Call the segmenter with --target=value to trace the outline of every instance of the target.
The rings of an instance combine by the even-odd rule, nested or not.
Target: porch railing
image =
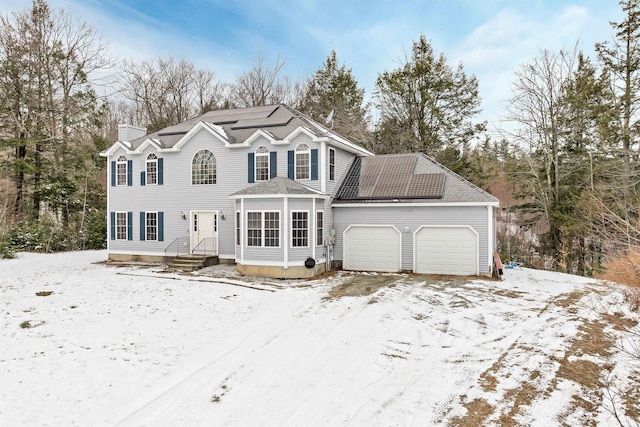
[[[179,237],[174,239],[165,249],[165,258],[170,257],[176,257],[182,254],[186,254],[190,253],[190,240],[189,235],[185,237]]]
[[[209,237],[203,239],[195,246],[191,252],[198,255],[211,255],[213,256],[217,255],[217,237]]]

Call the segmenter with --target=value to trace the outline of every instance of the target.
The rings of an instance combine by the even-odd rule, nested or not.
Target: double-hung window
[[[116,212],[115,218],[116,220],[116,234],[115,236],[116,240],[128,240],[128,223],[127,219],[128,215],[127,212]]]
[[[154,185],[158,184],[158,157],[152,153],[147,156],[146,163],[146,185]]]
[[[128,183],[127,174],[128,176],[128,169],[127,171],[128,165],[127,158],[122,155],[117,158],[116,164],[116,186],[126,186]]]
[[[311,151],[308,145],[303,143],[298,145],[295,149],[295,180],[306,180],[310,179],[310,161]]]
[[[265,146],[261,146],[256,149],[255,156],[255,181],[265,181],[269,180],[270,174],[270,166],[269,162],[270,158],[270,154],[268,148]]]
[[[247,246],[262,246],[262,212],[247,212]]]
[[[247,212],[247,246],[268,247],[280,247],[280,212],[274,211],[266,211],[264,212]]]
[[[146,212],[145,216],[146,216],[145,220],[146,228],[146,241],[158,241],[158,212]]]
[[[264,247],[279,247],[279,243],[280,221],[280,212],[264,212]]]
[[[322,246],[323,244],[323,230],[324,226],[323,221],[323,212],[321,211],[317,211],[316,214],[316,245],[318,246]]]
[[[329,180],[334,182],[335,178],[335,153],[336,155],[335,149],[331,148],[329,148]]]
[[[308,241],[308,212],[304,211],[293,211],[291,219],[291,234],[292,238],[291,247],[305,247],[309,246]]]
[[[236,214],[236,245],[240,245],[241,243],[240,230],[241,232],[240,223],[241,215],[239,211],[237,211]]]

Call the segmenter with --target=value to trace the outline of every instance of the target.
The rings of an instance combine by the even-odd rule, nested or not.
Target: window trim
[[[335,181],[336,163],[335,165],[336,155],[336,150],[333,148],[329,147],[328,157],[329,165],[329,181]]]
[[[316,213],[316,221],[315,225],[316,237],[316,246],[323,246],[324,242],[324,211],[318,210]]]
[[[206,149],[201,149],[193,155],[191,163],[191,186],[210,185],[216,185],[217,181],[217,160],[214,153],[210,150]],[[209,183],[203,182],[196,182],[195,167],[194,169],[196,157],[201,153],[211,153],[211,159],[209,160],[213,162],[212,168],[213,172],[213,182]],[[198,175],[199,181],[202,181],[202,177],[206,176],[202,170],[202,165],[201,161],[198,165],[200,169],[198,171]]]
[[[145,211],[145,239],[146,241],[155,242],[160,241],[158,240],[159,234],[159,218],[158,211]],[[150,214],[155,214],[155,239],[153,239],[149,238],[150,234],[149,217]]]
[[[246,221],[245,225],[246,237],[246,247],[255,248],[281,248],[282,244],[282,215],[280,210],[247,210],[245,215]],[[278,215],[277,225],[278,237],[278,246],[268,246],[265,244],[267,239],[266,232],[268,229],[265,227],[266,223],[266,213],[274,213]],[[249,213],[260,213],[260,245],[249,245]]]
[[[158,158],[154,153],[150,153],[147,157],[145,161],[145,185],[158,185],[159,170],[158,169]],[[152,175],[149,170],[149,166],[155,163],[155,173],[154,171],[155,178],[155,182],[151,182],[150,177]]]
[[[290,248],[310,248],[310,237],[309,233],[310,229],[309,218],[309,210],[291,210],[290,213],[291,238],[290,243]],[[306,245],[295,245],[295,239],[300,237],[295,237],[295,232],[298,230],[303,230],[295,227],[294,221],[294,214],[299,214],[297,213],[302,213],[306,214],[306,229],[304,229],[306,231]]]
[[[309,145],[305,143],[300,143],[295,147],[294,152],[294,177],[296,181],[306,181],[311,180],[311,149]],[[306,161],[306,178],[299,178],[298,175],[299,168],[298,163],[298,156],[305,156],[307,160]]]
[[[254,182],[261,182],[268,181],[270,178],[271,167],[270,156],[270,151],[266,146],[262,145],[257,148],[254,153]],[[266,179],[260,179],[260,175],[258,172],[258,167],[259,159],[266,157]],[[265,149],[262,151],[258,150]]]
[[[128,186],[128,160],[125,155],[120,155],[116,161],[116,186]],[[121,173],[121,166],[123,166],[123,173]],[[122,176],[124,178],[122,183],[120,183]]]
[[[128,211],[115,211],[115,241],[125,241],[129,240],[129,236]],[[122,214],[124,218],[124,225],[120,224],[119,221],[120,214]],[[123,228],[124,232],[124,238],[120,237],[120,228]]]

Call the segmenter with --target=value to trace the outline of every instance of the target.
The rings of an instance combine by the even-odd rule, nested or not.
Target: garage
[[[393,272],[401,271],[401,234],[393,225],[351,225],[344,231],[344,251],[343,268],[347,270]]]
[[[422,226],[416,231],[414,241],[414,269],[416,273],[428,274],[473,275],[478,275],[478,235],[471,227],[465,226],[456,227],[434,226]]]

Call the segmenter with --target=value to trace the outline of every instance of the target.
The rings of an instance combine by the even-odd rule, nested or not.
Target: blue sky
[[[621,12],[617,0],[377,0],[355,1],[216,0],[154,1],[98,0],[48,0],[51,6],[64,8],[93,26],[108,45],[112,56],[119,59],[142,59],[164,56],[184,57],[200,67],[214,70],[218,80],[230,82],[238,75],[250,69],[258,52],[262,52],[267,63],[273,63],[279,55],[287,62],[283,71],[293,79],[313,74],[332,50],[336,50],[339,60],[352,70],[360,85],[371,95],[378,73],[396,68],[414,40],[423,34],[430,40],[436,52],[443,52],[453,67],[461,61],[467,73],[478,76],[483,104],[482,118],[494,122],[500,120],[504,104],[510,94],[509,84],[518,65],[535,57],[541,49],[557,50],[572,47],[576,42],[590,56],[595,42],[611,40],[613,32],[608,21],[621,21]],[[3,14],[30,7],[30,0],[4,0],[0,10]]]

